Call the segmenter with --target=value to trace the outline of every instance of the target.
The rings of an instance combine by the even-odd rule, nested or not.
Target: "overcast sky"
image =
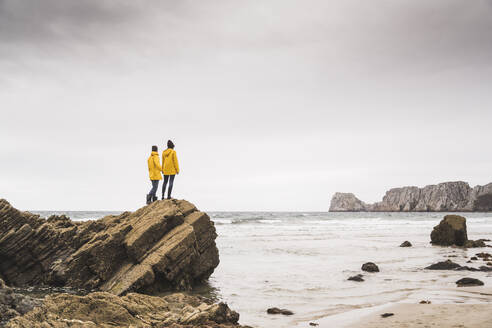
[[[174,196],[189,200],[204,210],[327,210],[334,191],[352,192],[367,202],[378,201],[390,187],[409,185],[424,185],[453,180],[467,180],[471,185],[491,183],[492,151],[492,0],[315,0],[311,1],[273,0],[146,1],[128,0],[0,0],[0,195],[20,209],[99,210],[133,210],[141,206],[150,187],[146,162],[152,144],[158,144],[160,153],[168,139],[174,140],[182,172],[176,179]]]

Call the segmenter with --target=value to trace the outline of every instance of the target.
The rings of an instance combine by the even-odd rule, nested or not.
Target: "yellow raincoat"
[[[170,148],[169,148],[162,152],[162,171],[164,175],[174,175],[179,173],[179,166],[176,151]]]
[[[162,174],[161,176],[162,166],[161,168],[158,152],[156,152],[152,151],[151,155],[148,159],[148,163],[149,173],[150,180],[162,180]]]

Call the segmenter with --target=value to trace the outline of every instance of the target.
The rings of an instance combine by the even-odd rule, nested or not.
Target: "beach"
[[[377,327],[380,313],[395,312],[394,318],[387,318],[381,322],[391,324],[396,320],[404,321],[403,316],[417,310],[438,311],[440,306],[447,311],[455,306],[475,307],[479,312],[492,304],[492,297],[487,288],[492,286],[492,274],[483,272],[429,270],[423,269],[434,263],[449,259],[461,265],[476,267],[484,264],[482,260],[465,263],[478,252],[490,252],[490,248],[469,248],[431,246],[430,233],[446,213],[339,213],[317,212],[209,212],[218,233],[217,242],[220,258],[220,264],[205,284],[196,288],[192,293],[225,302],[233,309],[240,313],[240,323],[254,327],[308,327],[310,322],[317,323],[322,327],[362,327],[355,319],[374,320]],[[492,213],[466,213],[469,239],[487,238],[492,240]],[[473,277],[483,281],[486,286],[478,287],[457,288],[455,282],[464,277]],[[75,219],[82,220],[101,217],[105,213],[73,212],[68,214]],[[271,315],[265,311],[271,307],[287,308],[295,313],[291,316]],[[362,264],[369,261],[376,263],[381,270],[377,273],[361,272]],[[347,281],[347,277],[363,273],[364,282]],[[406,239],[414,245],[407,248],[398,247]],[[422,300],[431,300],[430,306],[417,304]]]
[[[399,304],[385,309],[390,313],[394,313],[394,315],[386,318],[382,318],[379,312],[363,317],[358,322],[345,327],[350,328],[358,328],[362,327],[369,328],[383,328],[390,327],[394,328],[433,327],[480,328],[492,327],[492,304]]]

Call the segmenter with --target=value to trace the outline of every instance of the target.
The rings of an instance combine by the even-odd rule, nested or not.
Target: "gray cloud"
[[[133,1],[125,1],[91,0],[75,1],[71,0],[65,1],[54,0],[32,1],[0,0],[0,38],[2,42],[25,43],[37,43],[59,41],[69,38],[86,38],[92,33],[92,38],[97,37],[98,31],[102,32],[106,29],[116,29],[118,25],[132,20],[140,14],[139,7],[135,5]]]
[[[377,201],[388,187],[409,184],[421,185],[448,180],[465,179],[473,183],[487,183],[492,155],[483,151],[480,140],[490,139],[492,69],[490,62],[492,47],[491,1],[439,0],[369,1],[359,0],[298,2],[293,0],[203,1],[0,0],[0,99],[2,119],[0,123],[0,195],[16,201],[23,208],[129,209],[137,207],[148,186],[145,165],[149,145],[173,138],[182,159],[183,172],[175,191],[206,209],[327,209],[331,192],[352,191],[369,201]]]

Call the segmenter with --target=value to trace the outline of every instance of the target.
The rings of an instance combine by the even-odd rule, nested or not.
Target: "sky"
[[[143,205],[150,186],[146,161],[154,144],[162,151],[168,138],[174,141],[181,168],[172,193],[176,198],[189,200],[204,211],[327,211],[334,192],[352,192],[366,202],[379,201],[389,188],[410,185],[422,186],[447,181],[463,180],[473,185],[491,183],[492,153],[489,146],[492,134],[492,0],[314,0],[310,1],[276,0],[171,0],[0,0],[0,196],[22,210],[135,210]]]

